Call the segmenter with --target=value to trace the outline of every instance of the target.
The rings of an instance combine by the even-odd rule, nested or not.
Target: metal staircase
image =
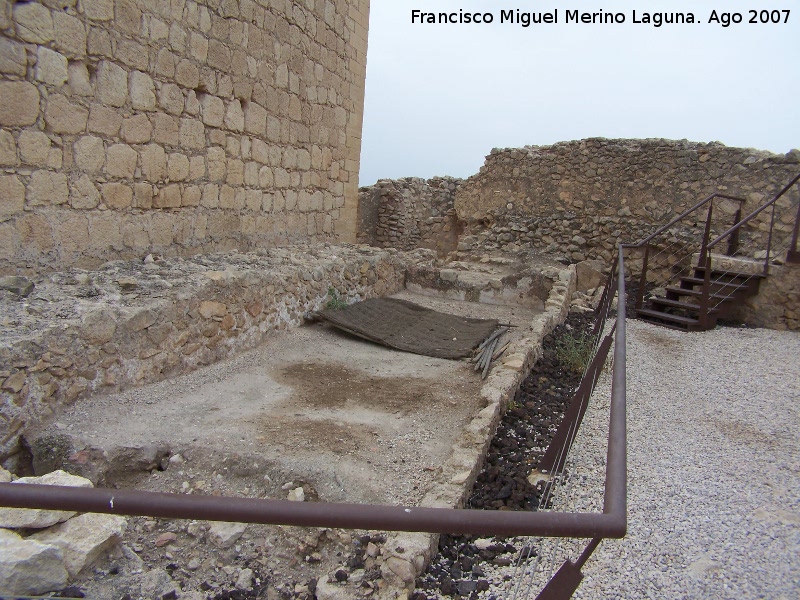
[[[797,249],[800,220],[800,199],[796,196],[781,206],[782,214],[775,214],[779,208],[778,201],[800,182],[800,173],[770,200],[742,219],[744,199],[723,194],[714,194],[702,200],[640,242],[622,246],[627,250],[642,252],[642,263],[635,300],[635,313],[638,318],[667,327],[687,331],[701,331],[713,329],[719,320],[735,317],[736,310],[747,298],[758,294],[760,285],[769,275],[771,265],[778,261],[788,264],[800,264],[800,254]],[[707,209],[700,252],[692,250],[691,234],[684,231],[684,238],[675,235],[675,231],[695,219],[697,210]],[[714,221],[715,210],[729,215],[731,203],[737,203],[732,226],[712,239],[712,232],[720,227]],[[747,232],[747,243],[739,244],[743,227],[763,213],[762,222],[769,218],[765,232]],[[672,273],[665,281],[653,272],[660,259],[662,273],[667,265]],[[713,252],[726,239],[728,247],[723,254]],[[794,226],[789,232],[786,227],[787,215],[794,218]],[[728,202],[729,213],[718,210],[721,202]],[[647,295],[647,287],[655,287],[654,280],[662,284]],[[778,232],[776,221],[784,224]]]

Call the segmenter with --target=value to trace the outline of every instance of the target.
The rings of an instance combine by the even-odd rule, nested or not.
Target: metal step
[[[645,320],[656,319],[667,322],[668,324],[680,325],[684,330],[701,329],[699,319],[672,314],[650,309],[641,309],[637,311],[637,317],[645,317]]]
[[[679,296],[702,296],[702,290],[676,287],[668,287],[664,289],[668,293],[672,293]],[[722,301],[738,301],[739,297],[735,293],[725,294],[710,293],[709,298]]]
[[[717,269],[712,268],[711,275],[712,280],[722,277],[733,279],[741,279],[745,280],[756,279],[760,280],[766,277],[762,274],[754,274],[738,272],[717,270]],[[695,275],[701,278],[705,273],[706,267],[693,267]]]
[[[691,312],[698,312],[700,308],[700,305],[691,303],[659,297],[651,297],[649,300],[652,305],[665,306],[663,307],[685,310]],[[715,309],[710,309],[709,313],[719,312]]]
[[[750,288],[749,284],[745,283],[745,284],[733,282],[720,281],[711,279],[710,286],[721,288],[733,288],[733,292],[740,291],[748,291]],[[695,277],[684,277],[679,278],[681,282],[701,286],[704,284],[704,279]]]

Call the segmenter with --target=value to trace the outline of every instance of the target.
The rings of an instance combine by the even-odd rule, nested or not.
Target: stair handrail
[[[719,192],[715,192],[700,201],[657,229],[648,236],[636,243],[620,244],[621,249],[635,248],[639,249],[644,248],[644,253],[639,285],[634,302],[634,307],[637,311],[642,308],[644,300],[644,293],[650,250],[650,241],[668,229],[705,205],[711,203],[706,220],[706,226],[703,241],[703,246],[707,245],[710,229],[710,223],[714,199],[721,198],[739,202],[739,208],[736,213],[736,220],[741,217],[741,208],[747,199]],[[705,255],[701,251],[701,258]]]
[[[675,224],[682,220],[690,214],[716,198],[722,198],[737,201],[741,204],[746,203],[746,199],[739,197],[717,192],[715,192],[697,203],[680,214],[645,238],[635,243],[622,244],[622,248],[640,248]]]
[[[711,249],[723,239],[729,235],[740,230],[742,226],[750,221],[769,207],[774,207],[775,203],[800,180],[800,172],[770,200],[733,225],[733,226],[706,245],[706,251],[710,258]],[[764,267],[764,275],[768,273],[775,216],[775,212],[773,208],[768,237],[767,250]],[[795,254],[797,253],[797,248],[798,230],[800,227],[800,206],[795,221],[793,235],[792,246],[789,251]]]

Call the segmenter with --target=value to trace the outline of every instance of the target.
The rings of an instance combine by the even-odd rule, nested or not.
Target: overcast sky
[[[783,153],[800,145],[800,4],[794,0],[715,0],[372,0],[371,9],[360,185],[370,185],[380,178],[445,175],[466,177],[477,172],[492,147],[516,147],[592,137],[625,138],[658,137],[706,142],[717,140],[731,146],[753,147]],[[428,12],[493,12],[494,24],[411,24],[412,8]],[[536,12],[559,10],[559,24],[523,26],[499,21],[501,10]],[[566,10],[602,10],[626,15],[626,24],[564,24]],[[644,12],[692,12],[702,23],[656,26],[632,23],[634,9],[640,21]],[[749,9],[790,9],[788,24],[749,24]],[[714,8],[719,12],[741,12],[744,22],[727,27],[707,22]]]

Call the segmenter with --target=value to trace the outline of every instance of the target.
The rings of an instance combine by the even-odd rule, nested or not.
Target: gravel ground
[[[629,529],[624,540],[604,540],[582,570],[585,577],[573,598],[582,599],[785,599],[800,597],[800,365],[800,333],[728,327],[702,333],[685,333],[629,319],[627,356]],[[489,589],[450,595],[427,591],[426,598],[468,597],[483,600],[533,599],[565,559],[575,560],[589,541],[513,538],[472,540],[472,545],[500,552],[500,541],[517,552],[481,563],[481,577],[489,582]],[[612,371],[603,371],[566,469],[572,475],[555,493],[553,510],[601,512]],[[468,557],[475,553],[459,547],[456,554]]]
[[[642,598],[786,599],[800,597],[800,361],[800,333],[726,327],[703,333],[683,333],[629,319],[627,353],[629,512],[629,531],[625,540],[605,540],[584,568],[585,579],[575,595],[575,599]],[[587,477],[573,488],[572,508],[591,509],[600,497],[605,447],[610,379],[608,372],[600,379],[575,457]]]

